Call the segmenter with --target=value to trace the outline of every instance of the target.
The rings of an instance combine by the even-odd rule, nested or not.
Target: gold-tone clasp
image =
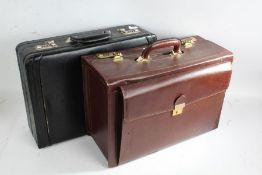
[[[181,43],[185,48],[189,48],[193,47],[195,43],[197,40],[195,37],[189,37],[187,38],[181,39]]]
[[[120,33],[125,35],[136,34],[141,32],[137,26],[128,26],[128,29],[123,28],[117,29]]]
[[[183,103],[179,104],[175,105],[175,106],[172,112],[172,116],[176,116],[183,113],[183,110],[185,106],[185,103]]]
[[[45,41],[42,45],[38,45],[34,48],[37,50],[41,50],[50,49],[58,47],[54,40],[50,40],[52,41]]]
[[[107,52],[105,53],[100,53],[96,54],[97,58],[101,59],[112,58],[114,62],[118,62],[123,60],[123,56],[121,52]]]
[[[118,55],[116,55],[112,58],[114,62],[119,62],[123,60],[123,56],[120,52]]]

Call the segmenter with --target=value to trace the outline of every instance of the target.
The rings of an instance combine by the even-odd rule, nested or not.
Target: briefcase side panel
[[[23,93],[25,104],[26,111],[27,115],[28,123],[30,130],[33,135],[35,138],[35,134],[32,133],[35,133],[35,131],[33,131],[32,126],[31,116],[29,112],[29,107],[30,105],[26,103],[29,103],[27,95],[28,92],[27,87],[27,79],[25,70],[25,66],[21,59],[19,54],[17,53],[19,52],[16,52],[17,56],[18,65],[20,73],[20,77]]]
[[[23,82],[25,87],[24,91],[25,95],[25,99],[27,108],[27,113],[29,121],[31,127],[31,131],[34,137],[39,148],[42,148],[46,146],[50,145],[50,143],[48,133],[48,128],[45,115],[44,114],[44,106],[41,89],[41,81],[39,75],[39,61],[40,57],[35,57],[33,56],[29,61],[25,63],[25,71],[24,80]],[[38,117],[34,117],[35,115],[37,113]]]
[[[86,115],[85,122],[86,126],[89,130],[90,134],[107,160],[108,160],[108,166],[111,167],[117,166],[118,162],[120,141],[121,132],[123,103],[122,102],[122,96],[119,88],[115,89],[110,89],[102,78],[97,71],[93,69],[92,65],[86,62],[86,60],[82,59],[83,75],[84,84],[83,88],[85,99],[85,111]],[[93,62],[90,59],[89,62]]]
[[[29,85],[30,89],[29,88],[30,93],[29,97],[31,97],[31,103],[34,104],[32,109],[34,116],[35,116],[36,113],[39,117],[34,117],[35,124],[36,131],[37,137],[37,144],[39,148],[42,148],[51,144],[50,142],[49,131],[48,125],[45,112],[45,105],[43,99],[41,79],[39,72],[41,55],[40,57],[33,58],[36,60],[31,63],[33,63],[31,72],[32,73],[28,72],[30,75],[32,79],[29,80],[30,86]]]
[[[84,89],[87,101],[85,101],[86,107],[85,105],[86,121],[86,126],[89,130],[90,134],[106,158],[108,158],[108,117],[107,119],[108,111],[108,103],[107,88],[99,75],[88,65],[84,63],[83,62],[84,70],[83,68],[84,74],[84,83],[89,86],[84,86]]]

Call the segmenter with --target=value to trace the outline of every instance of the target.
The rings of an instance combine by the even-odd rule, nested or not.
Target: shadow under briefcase
[[[149,44],[156,40],[156,36],[135,25],[125,25],[104,29],[61,36],[26,42],[19,44],[16,48],[22,83],[29,126],[39,148],[83,135],[87,132],[85,129],[83,102],[82,79],[81,65],[80,56],[83,55],[100,51],[110,51],[116,49],[124,49]]]
[[[85,98],[88,102],[85,106],[85,110],[87,115],[86,122],[87,127],[90,128],[91,135],[107,159],[110,167],[124,163],[156,151],[163,148],[217,128],[219,120],[225,92],[229,84],[231,75],[231,67],[233,56],[231,52],[213,43],[198,36],[181,39],[169,39],[157,41],[151,45],[115,52],[92,55],[82,57],[82,67],[84,82],[84,92]]]

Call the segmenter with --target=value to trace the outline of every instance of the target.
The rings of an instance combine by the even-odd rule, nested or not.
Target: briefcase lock
[[[128,26],[128,29],[123,28],[117,29],[121,34],[127,35],[136,34],[141,32],[137,26]]]
[[[181,39],[181,43],[185,48],[189,48],[193,47],[195,43],[197,40],[195,37],[189,37],[187,38]]]
[[[50,49],[58,47],[54,40],[50,40],[52,41],[45,41],[42,45],[38,45],[34,48],[37,50],[41,50]]]
[[[174,103],[174,107],[172,111],[172,116],[177,116],[181,114],[182,114],[186,104],[185,102],[186,100],[186,96],[182,94],[180,96],[175,99]]]
[[[179,104],[175,105],[175,106],[172,112],[172,116],[176,116],[183,113],[183,110],[185,106],[185,103],[183,103]]]
[[[96,54],[97,58],[101,59],[112,58],[114,62],[118,62],[123,60],[123,56],[121,52],[107,52],[105,53],[100,53]]]

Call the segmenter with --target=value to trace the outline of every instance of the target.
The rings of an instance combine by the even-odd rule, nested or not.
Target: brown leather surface
[[[217,94],[200,100],[194,103],[191,103],[186,106],[182,115],[178,117],[172,117],[169,111],[144,118],[130,122],[125,120],[123,121],[122,132],[120,155],[119,162],[124,163],[133,160],[137,158],[159,150],[166,147],[193,137],[214,129],[217,127],[222,104],[224,96],[224,92],[222,92]]]
[[[185,48],[181,45],[181,49],[184,53],[180,56],[175,57],[168,54],[174,47],[169,44],[167,48],[162,48],[162,44],[150,49],[150,62],[146,63],[139,63],[135,61],[141,54],[145,48],[142,47],[121,51],[124,57],[123,62],[115,62],[111,59],[97,59],[95,55],[83,56],[82,59],[84,83],[90,85],[83,88],[89,103],[85,106],[86,111],[90,117],[90,121],[91,135],[108,160],[109,166],[115,166],[129,161],[192,137],[201,134],[217,127],[225,93],[229,83],[231,74],[231,65],[233,56],[231,52],[215,44],[200,37],[196,36],[197,41],[194,47],[190,48]],[[185,97],[180,99],[186,103],[183,113],[178,116],[172,116],[172,110],[178,99],[181,95]]]
[[[143,49],[147,46],[121,51],[125,59],[119,64],[117,64],[110,59],[96,59],[96,55],[84,56],[83,59],[95,68],[96,71],[101,75],[105,82],[111,86],[118,83],[127,81],[130,82],[139,81],[139,79],[143,79],[152,76],[157,76],[172,73],[170,72],[176,73],[182,70],[191,69],[201,66],[205,66],[209,64],[214,64],[218,63],[222,61],[228,61],[232,60],[232,53],[229,51],[209,41],[203,39],[199,37],[195,37],[198,39],[194,47],[185,49],[182,45],[181,50],[185,52],[180,58],[174,57],[164,53],[169,53],[172,48],[173,47],[161,49],[154,51],[151,55],[151,60],[149,64],[138,63],[134,61],[141,55]]]
[[[206,97],[213,94],[223,91],[227,88],[229,82],[229,78],[231,74],[231,67],[230,63],[219,64],[221,65],[210,66],[203,69],[191,71],[190,74],[187,72],[179,73],[171,75],[164,76],[156,79],[152,79],[145,81],[122,86],[121,87],[122,92],[124,100],[124,120],[130,121],[152,116],[152,115],[167,112],[171,112],[173,108],[174,102],[181,94],[186,97],[185,102],[187,104],[193,103],[198,100]]]

